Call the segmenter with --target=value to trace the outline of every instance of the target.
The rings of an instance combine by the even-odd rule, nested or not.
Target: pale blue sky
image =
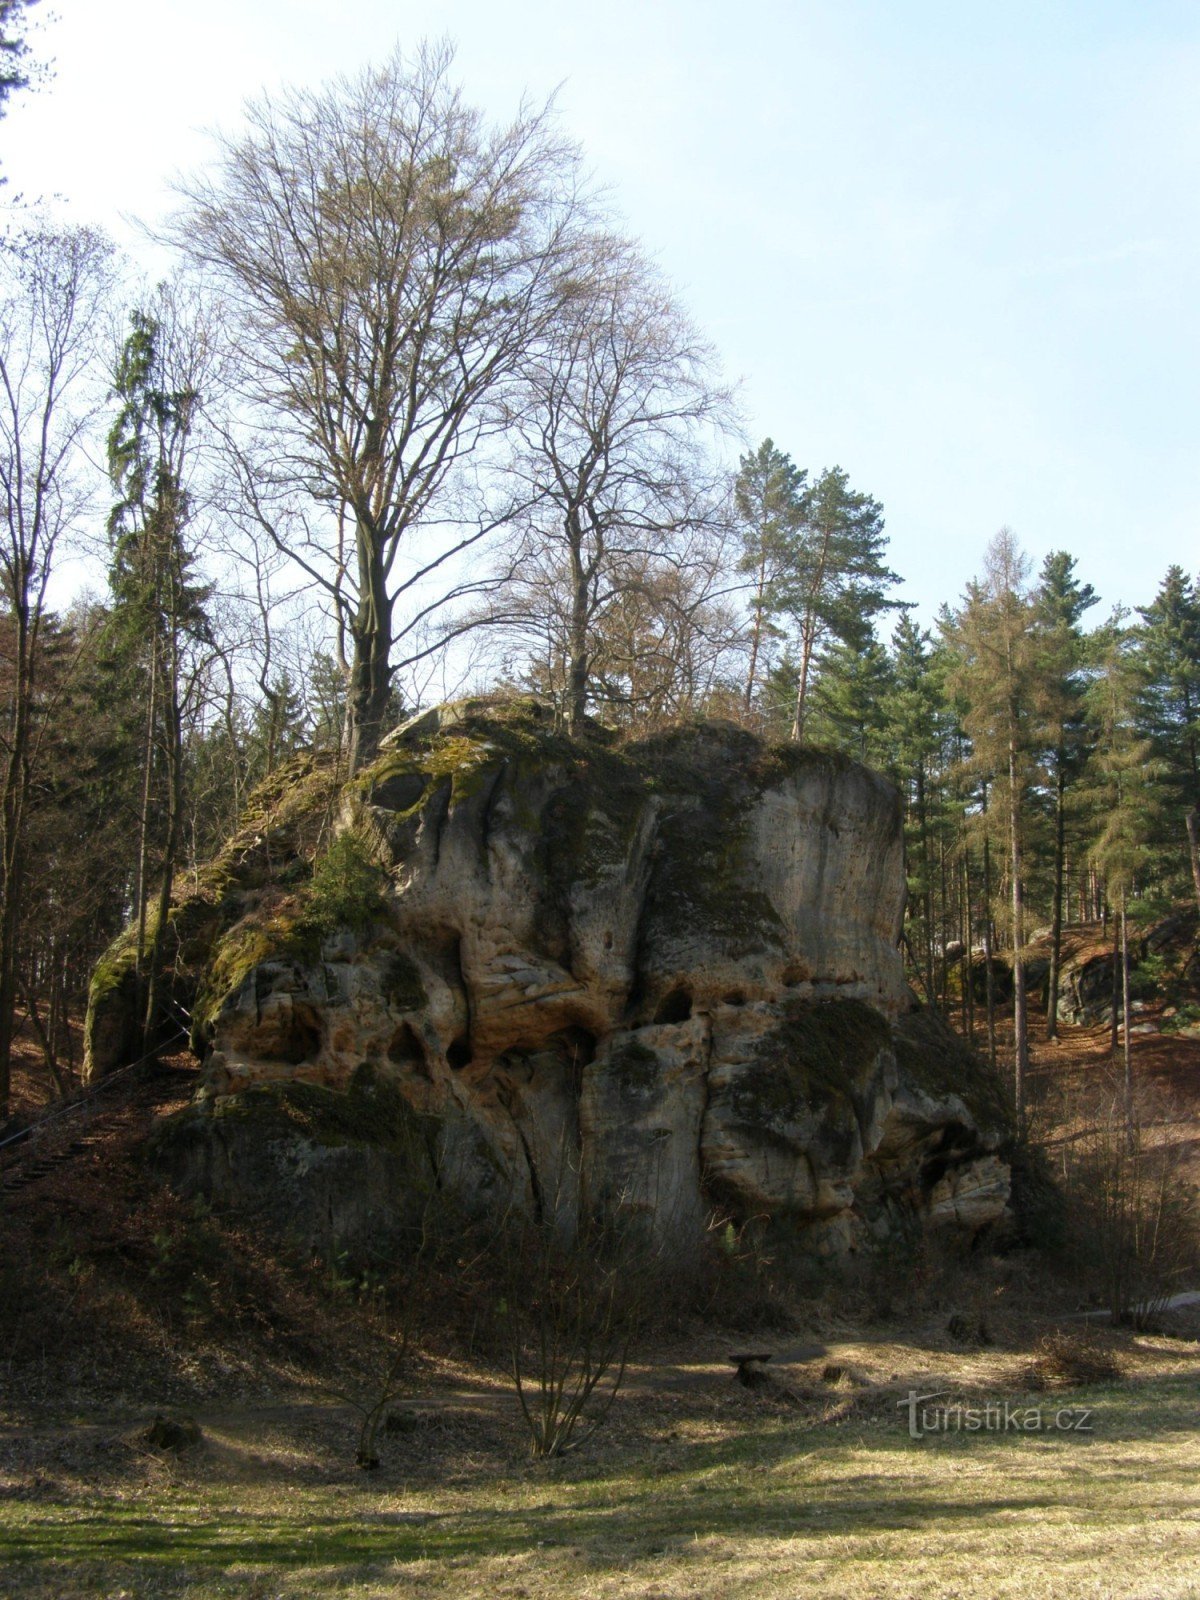
[[[0,129],[0,160],[11,179],[4,197],[58,194],[71,217],[106,224],[133,252],[146,251],[121,215],[154,221],[168,205],[170,173],[204,160],[206,126],[235,125],[243,99],[280,82],[315,82],[433,33],[454,37],[467,95],[498,114],[556,89],[563,128],[580,140],[627,222],[664,267],[738,381],[750,438],[769,434],[803,466],[841,465],[885,505],[893,561],[925,616],[960,593],[992,532],[1007,522],[1036,560],[1056,545],[1070,549],[1107,602],[1146,603],[1169,562],[1200,567],[1197,373],[1200,354],[1200,5],[1162,0],[1046,0],[1000,6],[968,0],[819,0],[567,5],[539,0],[351,0],[339,8],[317,0],[53,0],[60,17],[41,26],[35,47],[56,57],[57,76],[41,95],[17,97]]]

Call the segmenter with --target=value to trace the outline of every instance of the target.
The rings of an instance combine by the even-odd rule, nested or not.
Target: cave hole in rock
[[[468,1066],[472,1058],[472,1053],[468,1035],[462,1034],[455,1038],[447,1048],[446,1055],[448,1063],[452,1069],[459,1071]]]
[[[724,996],[724,1003],[731,1006],[739,1007],[746,1005],[746,996],[744,992],[737,990],[729,993]]]
[[[395,1065],[421,1067],[425,1067],[425,1054],[418,1036],[410,1024],[402,1022],[394,1032],[388,1046],[387,1053],[388,1060]]]
[[[289,1018],[281,1025],[275,1048],[272,1053],[276,1058],[291,1065],[299,1065],[316,1057],[321,1047],[321,1030],[316,1014],[306,1006],[295,1006]]]
[[[959,1164],[964,1153],[970,1150],[973,1140],[971,1132],[960,1123],[953,1122],[946,1125],[936,1146],[923,1162],[920,1173],[920,1182],[923,1192],[929,1193],[951,1168]]]
[[[408,810],[421,799],[426,787],[426,778],[422,773],[398,773],[385,779],[370,791],[370,804],[381,808],[398,812]]]
[[[680,986],[670,991],[660,1002],[654,1016],[654,1022],[658,1024],[678,1024],[688,1021],[692,1015],[692,995],[686,987]]]

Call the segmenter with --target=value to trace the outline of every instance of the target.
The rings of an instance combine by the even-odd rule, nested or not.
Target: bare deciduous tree
[[[101,235],[89,229],[59,230],[45,226],[7,244],[0,255],[0,510],[0,595],[11,616],[9,690],[0,721],[0,1119],[7,1115],[27,813],[45,719],[39,715],[38,648],[55,554],[63,539],[78,528],[92,496],[83,448],[103,394],[93,383],[102,311],[114,289],[113,249]]]
[[[667,615],[672,583],[678,592],[677,623],[697,596],[683,575],[704,565],[696,532],[713,525],[719,501],[703,451],[705,429],[720,428],[729,419],[729,397],[714,380],[712,353],[635,247],[608,235],[595,236],[581,253],[559,316],[532,354],[524,402],[512,417],[524,536],[522,558],[492,615],[562,665],[564,713],[569,726],[578,727],[591,699],[603,694],[604,624],[635,596],[646,605],[658,590]],[[710,582],[704,598],[716,598]]]
[[[327,595],[351,644],[347,656],[351,767],[371,759],[383,729],[399,636],[475,586],[456,563],[497,525],[495,515],[437,524],[439,505],[456,467],[504,421],[494,401],[553,310],[560,289],[561,259],[579,210],[577,155],[552,132],[546,113],[521,111],[509,126],[492,129],[461,98],[450,78],[452,51],[439,45],[320,91],[294,92],[252,107],[248,132],[222,141],[215,175],[192,184],[174,237],[186,254],[210,272],[241,333],[241,398],[254,440],[247,452],[250,512]]]

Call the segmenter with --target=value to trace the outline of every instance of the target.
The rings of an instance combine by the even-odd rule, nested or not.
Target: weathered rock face
[[[975,1230],[1002,1215],[1008,1196],[1003,1107],[990,1082],[936,1019],[913,1012],[897,949],[905,888],[897,794],[863,767],[816,751],[768,747],[735,727],[708,724],[620,750],[596,740],[576,745],[552,734],[529,708],[503,716],[444,711],[394,738],[386,755],[342,793],[338,827],[374,865],[375,884],[357,916],[316,925],[300,891],[292,905],[226,893],[232,909],[199,984],[197,1045],[206,1052],[202,1100],[165,1135],[161,1150],[181,1182],[227,1199],[267,1206],[294,1232],[358,1244],[385,1233],[417,1168],[471,1211],[553,1215],[569,1230],[581,1213],[634,1216],[687,1251],[717,1213],[770,1220],[816,1250],[847,1249],[913,1218]]]

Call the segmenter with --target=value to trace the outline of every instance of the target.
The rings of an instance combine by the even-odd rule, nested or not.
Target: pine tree
[[[836,466],[821,473],[804,495],[802,522],[787,536],[784,559],[772,593],[772,613],[790,619],[796,631],[798,678],[791,736],[797,743],[805,738],[809,694],[820,649],[831,641],[862,649],[871,636],[875,617],[896,604],[887,598],[887,590],[901,580],[883,564],[886,539],[881,505],[869,495],[850,489],[846,472]]]
[[[870,766],[881,767],[886,763],[889,743],[886,734],[886,705],[891,686],[891,664],[886,652],[873,635],[859,648],[835,641],[822,652],[811,698],[809,735],[812,742],[831,746]]]
[[[1086,643],[1080,624],[1083,614],[1098,602],[1091,584],[1080,584],[1075,576],[1075,559],[1064,551],[1054,551],[1045,558],[1034,599],[1037,646],[1042,684],[1046,775],[1054,803],[1054,835],[1052,877],[1051,943],[1046,1032],[1048,1040],[1056,1038],[1063,913],[1063,889],[1068,791],[1077,779],[1088,754],[1088,731],[1084,700]]]
[[[1139,610],[1144,623],[1140,655],[1145,682],[1139,710],[1158,759],[1163,763],[1163,784],[1169,813],[1181,818],[1186,834],[1193,890],[1200,908],[1200,581],[1190,581],[1179,566],[1170,567],[1151,606]]]
[[[1132,1118],[1132,1071],[1128,916],[1130,903],[1149,864],[1158,800],[1151,740],[1143,736],[1139,721],[1140,680],[1136,632],[1126,625],[1127,613],[1118,608],[1097,640],[1096,672],[1087,694],[1097,738],[1094,785],[1102,824],[1091,855],[1105,877],[1107,894],[1119,918],[1121,988],[1124,1025],[1124,1082],[1127,1119]]]
[[[787,562],[788,551],[802,524],[807,473],[799,468],[767,438],[754,453],[742,455],[733,493],[742,543],[739,571],[751,577],[751,616],[750,649],[744,697],[744,710],[751,711],[765,644],[778,633],[772,622],[772,599]]]

